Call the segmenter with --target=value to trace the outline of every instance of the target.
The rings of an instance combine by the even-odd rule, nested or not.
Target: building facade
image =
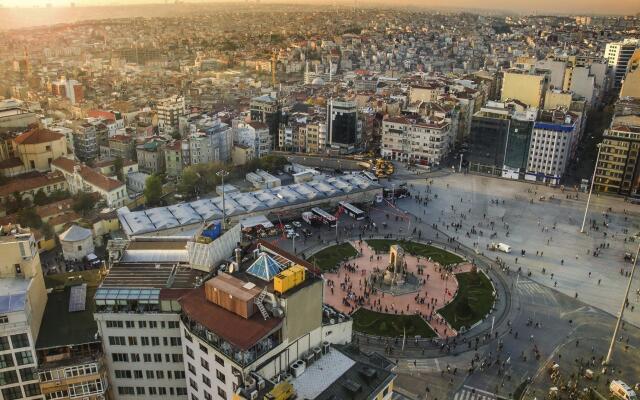
[[[382,124],[382,142],[381,155],[386,158],[406,162],[428,165],[438,165],[449,152],[454,138],[450,128],[450,123],[444,119],[411,119],[404,117],[387,117]]]
[[[250,104],[250,121],[261,122],[267,125],[271,139],[270,141],[272,146],[278,143],[278,137],[281,115],[281,107],[280,103],[275,95],[262,95],[251,99]]]
[[[328,104],[327,111],[328,141],[330,146],[335,146],[348,150],[353,150],[360,144],[360,137],[358,127],[358,117],[357,106],[355,102],[335,99],[331,99]]]
[[[640,146],[640,118],[635,116],[629,124],[614,120],[612,127],[605,131],[600,151],[600,157],[596,169],[594,185],[595,190],[607,193],[614,193],[634,197],[640,197],[640,173],[638,165]]]
[[[605,53],[604,55],[607,60],[608,65],[613,69],[613,89],[620,89],[623,81],[627,72],[628,63],[636,49],[638,48],[640,42],[636,39],[626,39],[620,42],[616,42],[608,43],[605,48]]]

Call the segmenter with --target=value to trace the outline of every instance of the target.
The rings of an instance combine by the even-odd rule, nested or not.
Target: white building
[[[383,121],[382,132],[382,141],[381,156],[400,161],[412,161],[419,164],[439,164],[451,149],[453,138],[453,133],[450,128],[450,123],[446,119],[436,118],[417,120],[400,116],[396,117],[388,117]]]
[[[127,198],[126,185],[118,180],[108,177],[83,164],[80,164],[67,158],[58,158],[51,163],[52,171],[60,171],[64,175],[72,195],[81,192],[95,192],[99,193],[106,203],[108,207],[122,207],[126,202]]]
[[[249,122],[237,122],[233,128],[234,136],[234,142],[253,148],[255,156],[259,158],[269,154],[271,147],[272,149],[271,137],[269,133],[269,128],[266,123],[255,121]]]
[[[73,225],[58,236],[59,238],[63,253],[64,260],[77,261],[82,261],[86,255],[94,253],[94,245],[92,231],[89,229],[84,228],[77,225]]]
[[[233,132],[230,126],[220,121],[220,118],[212,118],[206,115],[193,118],[188,122],[189,161],[192,166],[200,163],[219,162],[228,162],[231,158],[233,142]]]
[[[0,251],[2,255],[0,263],[0,369],[2,376],[0,383],[0,399],[42,399],[40,389],[35,348],[47,299],[46,291],[36,241],[30,231],[16,226],[0,227]]]
[[[568,164],[574,158],[579,137],[577,127],[578,115],[561,109],[546,111],[541,111],[534,125],[529,150],[525,179],[530,180],[544,181],[553,184],[559,184]]]
[[[628,63],[636,48],[638,48],[640,42],[636,39],[626,39],[621,42],[616,42],[608,43],[605,48],[605,52],[604,56],[607,60],[609,65],[613,70],[614,77],[613,84],[613,88],[620,88],[627,71]]]

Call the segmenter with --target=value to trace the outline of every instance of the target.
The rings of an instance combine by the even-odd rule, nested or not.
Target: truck
[[[633,389],[627,385],[627,384],[620,380],[612,380],[609,387],[611,394],[617,398],[624,400],[637,400],[637,396]]]
[[[497,246],[497,250],[506,253],[511,253],[511,246],[508,245],[503,243],[498,243]]]

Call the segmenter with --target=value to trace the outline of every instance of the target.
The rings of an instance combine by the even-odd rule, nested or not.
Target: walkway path
[[[347,262],[336,273],[323,273],[326,282],[325,293],[325,303],[329,304],[342,312],[351,313],[358,309],[358,299],[361,299],[362,307],[372,310],[392,314],[420,314],[440,337],[451,337],[457,334],[436,312],[454,298],[458,288],[457,280],[451,274],[444,271],[438,263],[407,254],[405,256],[408,271],[413,273],[424,282],[420,287],[419,291],[395,296],[391,294],[377,291],[365,298],[365,277],[369,279],[374,272],[384,269],[388,265],[389,257],[388,253],[376,255],[374,250],[367,245],[365,241],[355,241],[350,243],[360,252],[360,256]],[[471,271],[471,263],[464,263],[454,268],[454,273]],[[418,264],[424,270],[422,275],[418,275]],[[370,290],[367,286],[366,290],[368,294]]]

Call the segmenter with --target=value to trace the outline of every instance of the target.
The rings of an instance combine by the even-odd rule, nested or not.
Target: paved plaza
[[[377,254],[367,245],[366,241],[356,241],[350,243],[361,253],[358,257],[347,262],[335,273],[323,273],[326,284],[324,302],[345,313],[352,313],[361,306],[365,308],[379,312],[402,315],[411,314],[420,314],[440,337],[448,337],[455,336],[456,332],[437,314],[437,310],[441,308],[454,298],[458,288],[457,281],[451,273],[447,273],[438,263],[407,254],[404,257],[408,274],[412,272],[420,282],[418,291],[409,293],[395,295],[378,290],[371,291],[368,283],[376,272],[383,270],[389,265],[389,253]],[[454,267],[453,273],[466,272],[471,271],[471,264],[465,263]],[[418,265],[422,270],[422,274],[418,274]],[[365,292],[369,293],[366,297]]]
[[[640,231],[640,206],[629,204],[618,198],[593,195],[585,233],[579,233],[588,194],[571,190],[561,190],[533,184],[474,175],[451,174],[427,181],[423,178],[407,182],[413,186],[412,194],[431,198],[427,205],[414,199],[398,200],[398,206],[421,218],[425,226],[437,225],[437,230],[458,240],[491,258],[500,257],[513,269],[522,268],[521,273],[542,284],[582,301],[613,314],[618,314],[632,264],[624,260],[624,253],[635,253],[639,242],[632,237]],[[640,326],[640,312],[637,291],[639,287],[637,274],[630,293],[625,320]],[[509,244],[513,253],[492,252],[486,248],[491,242]],[[594,222],[597,230],[591,227]]]

